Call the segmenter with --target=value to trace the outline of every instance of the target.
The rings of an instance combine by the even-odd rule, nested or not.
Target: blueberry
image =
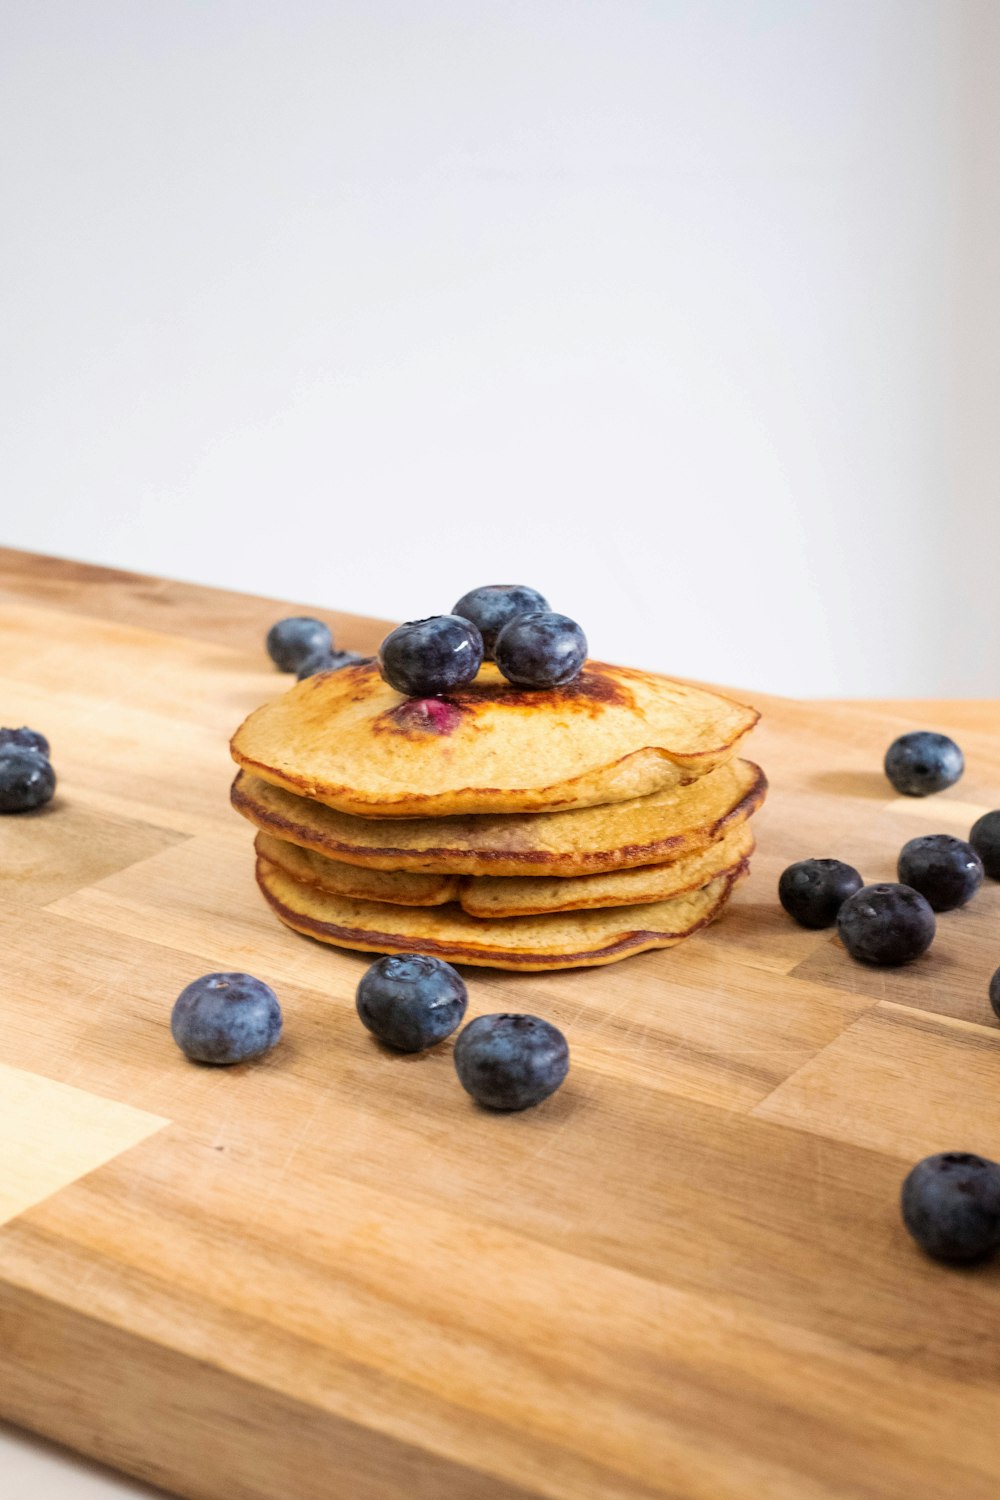
[[[973,1153],[949,1152],[927,1157],[915,1165],[904,1180],[901,1196],[902,1217],[908,1231],[927,1254],[942,1261],[967,1262],[981,1259],[1000,1247],[1000,1165]]]
[[[948,834],[935,834],[916,837],[905,844],[899,856],[898,873],[900,881],[923,895],[935,911],[948,911],[968,903],[980,888],[984,874],[982,862],[970,844]]]
[[[16,729],[12,728],[0,728],[0,751],[12,747],[36,750],[46,758],[50,758],[50,746],[46,737],[39,732],[26,727]]]
[[[888,749],[885,758],[885,773],[895,789],[903,795],[922,797],[954,785],[964,772],[964,757],[958,745],[945,735],[929,731],[916,731],[897,738]]]
[[[461,1085],[479,1104],[498,1110],[520,1110],[539,1103],[558,1089],[568,1073],[569,1052],[565,1037],[556,1027],[535,1015],[491,1014],[478,1017],[468,1024],[460,1034],[454,1049],[454,1062]]]
[[[207,974],[189,984],[176,999],[171,1016],[171,1030],[175,1041],[189,1059],[219,1065],[237,1064],[262,1056],[277,1043],[282,1031],[282,1012],[275,993],[269,986],[249,974],[220,972]]]
[[[779,899],[786,912],[802,926],[813,929],[825,928],[833,925],[844,901],[862,887],[863,881],[857,870],[844,862],[827,858],[812,858],[789,865],[781,875],[778,889]]]
[[[1000,967],[992,977],[989,988],[989,998],[995,1014],[1000,1018]]]
[[[974,823],[969,836],[969,842],[982,861],[986,875],[995,880],[1000,880],[1000,810],[994,810],[983,815]]]
[[[528,612],[549,611],[548,601],[537,591],[525,585],[487,585],[472,590],[464,595],[454,607],[452,613],[470,620],[479,630],[483,639],[484,659],[493,660],[496,637],[500,630],[515,616]]]
[[[384,679],[399,692],[409,697],[429,697],[448,693],[472,683],[483,660],[483,643],[478,629],[471,622],[456,615],[441,615],[403,624],[386,637],[379,650],[380,669]]]
[[[271,659],[280,670],[287,672],[296,672],[309,657],[322,650],[330,651],[333,647],[332,635],[327,625],[317,619],[309,617],[287,617],[276,622],[267,633],[266,646]]]
[[[0,813],[24,812],[36,809],[51,801],[55,790],[56,778],[48,757],[38,750],[8,744],[0,753]]]
[[[353,652],[322,649],[307,658],[299,667],[297,671],[298,681],[322,672],[337,671],[344,667],[372,659]]]
[[[545,688],[565,685],[578,676],[586,658],[588,647],[584,632],[576,622],[563,615],[550,611],[536,611],[516,616],[500,631],[495,644],[495,661],[503,676],[516,685],[532,688]]]
[[[917,958],[929,948],[935,935],[936,923],[932,909],[923,895],[905,885],[886,883],[866,886],[843,902],[837,921],[838,932],[847,950],[853,958],[875,965],[897,966]]]
[[[466,1011],[468,997],[465,983],[449,964],[425,954],[384,956],[371,965],[358,984],[356,1003],[359,1016],[364,1025],[382,1041],[403,1052],[415,1052],[431,1046],[450,1035],[460,1023]]]

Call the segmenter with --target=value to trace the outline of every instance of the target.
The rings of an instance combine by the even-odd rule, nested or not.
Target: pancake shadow
[[[860,771],[844,770],[821,772],[810,778],[809,785],[816,790],[886,802],[892,800],[896,794],[882,771]]]

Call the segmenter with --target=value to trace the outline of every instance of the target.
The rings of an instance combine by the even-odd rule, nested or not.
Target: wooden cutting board
[[[211,1500],[605,1500],[817,1500],[821,1497],[994,1499],[1000,1490],[1000,1266],[952,1272],[924,1260],[902,1231],[896,1202],[903,1173],[922,1154],[955,1147],[1000,1156],[1000,1035],[985,994],[1000,955],[1000,886],[989,884],[970,909],[943,917],[932,953],[903,972],[858,967],[830,934],[798,930],[778,909],[774,885],[785,862],[817,853],[851,860],[871,879],[892,878],[899,845],[919,831],[966,832],[978,813],[1000,802],[1000,704],[803,704],[757,697],[766,715],[752,750],[772,777],[753,876],[721,923],[680,948],[593,971],[527,976],[467,970],[471,1011],[534,1010],[567,1032],[573,1065],[566,1087],[542,1108],[506,1118],[477,1111],[456,1083],[447,1044],[422,1057],[388,1057],[357,1024],[352,995],[367,960],[297,938],[272,920],[253,886],[250,829],[229,809],[227,736],[247,711],[286,683],[267,666],[261,637],[283,604],[10,553],[0,554],[0,722],[31,725],[50,735],[60,791],[45,813],[0,820],[3,973],[0,1088],[0,1413],[179,1494]],[[218,1072],[187,1064],[168,1035],[171,1001],[193,976],[215,968],[249,969],[275,986],[286,1010],[286,1040],[262,1065]],[[967,750],[968,774],[954,791],[922,802],[893,798],[880,766],[894,735],[920,725],[953,733]],[[340,646],[370,650],[381,634],[377,623],[331,615]]]

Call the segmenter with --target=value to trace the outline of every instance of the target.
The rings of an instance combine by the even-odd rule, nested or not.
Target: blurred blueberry
[[[811,858],[789,865],[780,876],[778,891],[781,904],[787,913],[802,926],[813,929],[822,929],[833,925],[844,901],[862,887],[863,881],[858,871],[846,863],[831,858]]]
[[[1000,968],[998,968],[993,975],[989,987],[989,999],[994,1012],[999,1019],[1000,1017]]]
[[[0,728],[0,752],[11,747],[36,750],[44,756],[50,759],[50,746],[48,740],[43,734],[26,727],[20,728]]]
[[[327,650],[323,649],[307,658],[297,670],[298,681],[322,672],[336,671],[351,665],[371,660],[372,659],[350,651]]]
[[[34,810],[49,802],[55,793],[56,778],[48,757],[39,750],[8,744],[0,753],[0,813],[16,813]]]
[[[454,607],[452,613],[470,620],[479,630],[483,640],[484,659],[493,660],[496,637],[500,630],[515,616],[528,612],[549,611],[550,607],[546,599],[537,591],[526,585],[482,585],[466,593]]]
[[[415,1052],[431,1046],[451,1034],[461,1022],[467,1006],[467,991],[463,980],[450,965],[433,957],[418,954],[384,956],[373,963],[360,980],[356,997],[357,1010],[362,1023],[381,1040],[400,1051]]]
[[[309,657],[323,650],[330,651],[333,647],[332,635],[328,626],[318,619],[307,617],[287,617],[276,622],[269,630],[266,639],[267,650],[272,660],[279,669],[286,672],[296,672]]]
[[[918,958],[931,946],[936,928],[934,913],[924,896],[906,885],[885,883],[865,886],[845,901],[841,907],[837,921],[838,931],[846,949],[857,960],[878,966],[897,966]]]
[[[982,861],[986,875],[995,880],[1000,880],[1000,810],[993,810],[984,814],[974,823],[969,836],[969,842]]]
[[[898,859],[898,875],[902,883],[920,892],[936,912],[949,911],[968,903],[979,889],[984,877],[983,864],[971,844],[947,834],[933,834],[916,837],[904,845]]]
[[[578,676],[586,659],[588,646],[583,630],[576,622],[563,615],[550,611],[537,611],[516,616],[500,631],[495,643],[495,661],[503,676],[516,685],[531,688],[546,688],[566,685]]]
[[[478,629],[471,622],[456,615],[441,615],[403,624],[389,634],[382,643],[378,654],[382,677],[398,692],[410,697],[427,697],[446,694],[466,686],[475,679],[483,659],[483,643]]]
[[[171,1028],[175,1042],[190,1060],[220,1065],[231,1065],[257,1058],[271,1049],[280,1038],[282,1027],[282,1012],[275,993],[268,985],[248,974],[236,972],[209,973],[195,980],[181,992],[172,1009]]]
[[[946,735],[929,731],[916,731],[897,738],[888,749],[885,758],[885,773],[893,786],[900,794],[922,797],[950,787],[958,781],[964,770],[964,757],[958,745]]]
[[[461,1085],[479,1104],[498,1110],[520,1110],[539,1103],[558,1089],[568,1073],[569,1052],[565,1037],[556,1027],[534,1015],[492,1014],[478,1017],[468,1024],[460,1034],[454,1049],[454,1062]]]
[[[902,1214],[906,1228],[925,1252],[936,1259],[951,1262],[969,1262],[981,1259],[1000,1247],[1000,1164],[971,1153],[949,1152],[929,1156],[915,1165],[904,1180],[901,1196]]]

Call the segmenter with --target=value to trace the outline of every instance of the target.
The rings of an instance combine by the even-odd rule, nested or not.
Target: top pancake
[[[384,682],[374,661],[312,676],[250,715],[234,736],[231,747],[236,763],[268,782],[342,812],[368,817],[438,817],[458,814],[540,812],[628,801],[707,773],[730,758],[737,743],[757,723],[756,711],[709,691],[646,672],[588,661],[578,679],[562,688],[526,691],[509,683],[488,663],[471,685],[444,698],[406,699]]]

